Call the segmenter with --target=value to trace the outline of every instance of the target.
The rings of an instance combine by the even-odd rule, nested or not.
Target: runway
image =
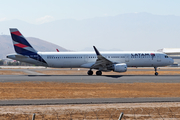
[[[77,75],[1,75],[0,78],[0,82],[36,82],[40,81],[49,82],[54,82],[71,83],[180,83],[180,75],[161,75],[157,76],[151,75],[105,75],[99,76]]]
[[[34,100],[0,100],[0,106],[11,106],[28,105],[59,105],[76,104],[104,104],[121,103],[147,103],[164,102],[180,102],[180,98],[91,98],[89,99],[50,99]]]

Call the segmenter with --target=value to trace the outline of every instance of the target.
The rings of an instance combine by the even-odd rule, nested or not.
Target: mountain
[[[68,49],[75,50],[75,51],[94,46],[98,48],[107,49],[107,50],[111,49],[132,50],[157,50],[161,48],[180,48],[180,16],[168,15],[156,15],[148,13],[128,13],[126,14],[122,14],[114,16],[100,17],[93,18],[89,19],[79,20],[69,19],[59,20],[51,22],[38,25],[31,24],[21,21],[17,20],[13,20],[0,22],[1,27],[0,32],[2,34],[9,34],[8,28],[15,27],[19,29],[24,36],[32,36],[46,40],[47,40],[53,43],[58,44]]]
[[[43,40],[37,38],[29,37],[28,37],[26,38],[29,42],[37,51],[46,52],[56,51],[56,49],[59,49],[59,51],[69,51],[67,50],[66,49],[59,46]],[[7,53],[8,54],[15,53],[12,41],[11,36],[7,35],[0,35],[0,59],[6,58]]]

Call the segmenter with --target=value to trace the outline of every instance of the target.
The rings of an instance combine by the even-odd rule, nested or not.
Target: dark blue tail
[[[11,36],[13,40],[14,48],[16,52],[16,53],[24,55],[31,55],[37,53],[37,52],[29,43],[23,36],[19,31],[18,29],[14,28],[10,28]]]
[[[16,53],[26,56],[28,56],[33,59],[41,62],[46,63],[46,62],[37,52],[29,43],[23,36],[19,31],[17,28],[10,28],[11,36],[13,41],[15,52],[16,50]]]

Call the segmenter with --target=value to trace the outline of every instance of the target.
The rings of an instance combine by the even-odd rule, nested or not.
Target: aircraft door
[[[84,61],[87,62],[88,62],[88,55],[85,55],[84,57]]]
[[[157,57],[157,62],[161,62],[161,56],[159,54]]]
[[[126,55],[125,58],[125,62],[129,62],[129,55]]]
[[[37,60],[40,62],[42,62],[42,58],[40,53],[38,56],[37,54]]]
[[[38,54],[37,56],[37,60],[41,62],[42,61],[40,56]]]

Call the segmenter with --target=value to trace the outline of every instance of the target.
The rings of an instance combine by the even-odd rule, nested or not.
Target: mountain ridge
[[[45,52],[52,52],[54,51],[55,53],[57,48],[60,51],[68,51],[68,50],[62,47],[46,41],[44,40],[42,40],[38,38],[30,37],[26,37],[26,38],[28,41],[34,48],[35,49],[38,51]],[[7,53],[8,54],[15,53],[14,48],[11,37],[10,35],[0,35],[0,59],[2,59],[6,58]]]

